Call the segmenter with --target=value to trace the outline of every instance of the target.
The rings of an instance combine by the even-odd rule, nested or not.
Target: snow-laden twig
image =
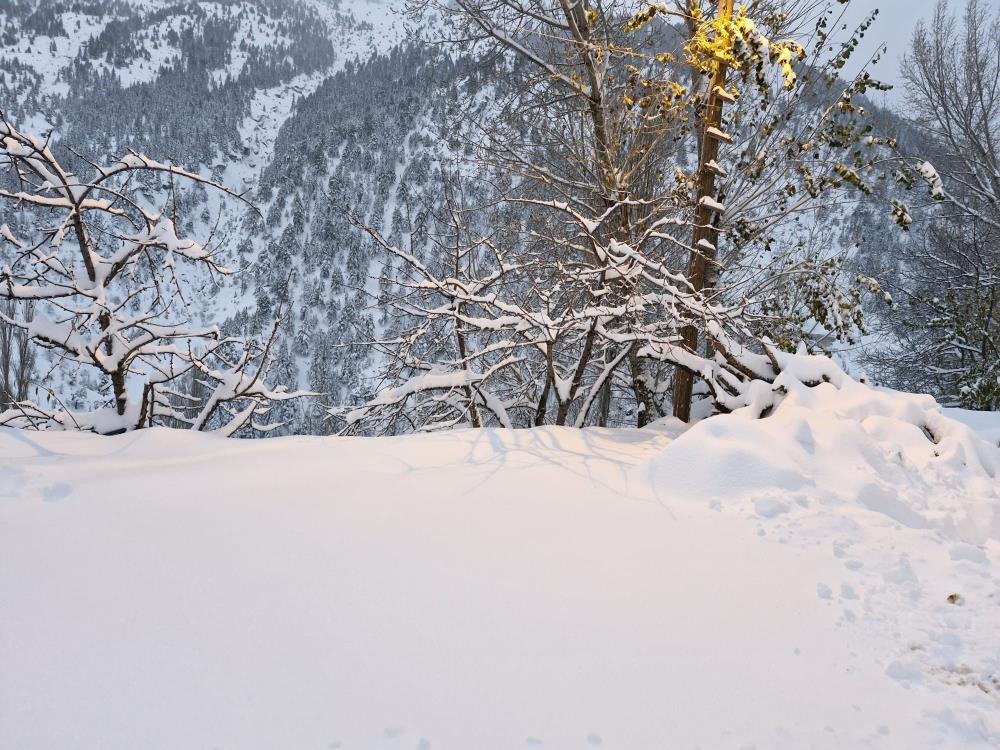
[[[57,409],[25,402],[0,413],[0,424],[38,428],[85,429],[108,433],[160,424],[218,430],[227,435],[248,426],[269,427],[260,421],[270,403],[306,395],[267,385],[277,320],[265,344],[224,336],[217,326],[194,323],[187,286],[192,275],[209,277],[231,273],[217,261],[214,250],[178,233],[176,217],[146,206],[129,188],[131,175],[160,174],[206,185],[240,201],[243,197],[194,173],[130,152],[102,168],[76,155],[93,172],[86,178],[67,169],[45,141],[19,131],[0,112],[0,163],[20,186],[20,191],[0,190],[0,199],[18,211],[17,234],[5,223],[0,231],[0,298],[34,303],[31,318],[0,312],[1,322],[24,332],[34,345],[51,350],[57,367],[83,367],[97,373],[106,388],[109,403],[97,409],[73,411],[59,401]]]

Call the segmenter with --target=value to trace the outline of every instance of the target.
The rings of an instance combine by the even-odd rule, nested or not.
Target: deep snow
[[[0,432],[0,749],[5,750],[229,750],[611,748],[952,748],[1000,746],[1000,515],[994,471],[1000,452],[921,398],[823,387],[789,395],[769,419],[749,420],[738,414],[706,420],[676,439],[669,429],[468,431],[390,439],[308,438],[238,441],[159,429],[109,438],[63,433]],[[957,413],[995,444],[1000,418]],[[938,413],[936,444],[913,425]]]

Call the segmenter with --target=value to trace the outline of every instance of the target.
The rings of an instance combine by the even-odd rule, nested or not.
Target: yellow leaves
[[[806,59],[806,49],[795,40],[771,41],[765,32],[769,18],[752,16],[757,10],[757,4],[749,2],[722,16],[714,17],[701,10],[701,3],[692,0],[683,14],[671,9],[673,5],[653,0],[626,22],[628,32],[641,29],[658,15],[681,16],[693,32],[679,59],[669,52],[646,56],[631,48],[609,47],[609,52],[625,59],[642,59],[646,65],[628,65],[629,81],[622,99],[626,108],[636,114],[641,110],[646,110],[646,117],[683,117],[682,109],[692,95],[689,89],[672,80],[668,74],[650,81],[648,64],[654,62],[663,65],[679,64],[709,74],[717,72],[721,66],[740,73],[744,82],[712,90],[721,101],[732,103],[740,96],[743,83],[748,83],[767,95],[777,77],[787,91],[793,89],[797,82],[796,64]]]
[[[738,61],[734,54],[735,45],[738,38],[738,28],[737,21],[720,17],[708,22],[703,22],[699,11],[695,8],[693,13],[696,31],[685,47],[688,64],[707,72],[719,63],[734,67],[738,66]],[[744,15],[741,6],[740,15]]]
[[[673,81],[667,81],[666,85],[671,97],[675,100],[683,99],[688,93],[688,88]]]
[[[807,53],[802,45],[793,41],[786,41],[780,44],[771,44],[772,57],[780,67],[785,89],[790,90],[794,85],[797,77],[792,65],[793,61],[803,62]]]
[[[647,110],[656,106],[656,110],[661,114],[665,114],[679,105],[687,97],[688,89],[675,81],[667,80],[661,81],[644,78],[640,80],[633,80],[631,84],[632,94],[627,93],[622,96],[623,104],[628,108],[636,107],[643,110]],[[639,93],[635,93],[638,88]]]
[[[653,19],[658,13],[662,12],[662,8],[656,5],[651,4],[628,19],[625,25],[626,32],[633,32],[639,30]]]
[[[792,50],[788,47],[779,48],[776,61],[781,68],[782,76],[785,81],[785,88],[790,89],[794,84],[796,75],[792,67]]]
[[[778,66],[786,89],[794,88],[796,77],[792,62],[805,60],[806,54],[804,47],[796,41],[790,40],[774,42],[767,38],[748,14],[745,7],[741,5],[731,19],[719,17],[707,22],[700,22],[697,26],[695,33],[685,48],[688,64],[706,73],[721,64],[744,73],[761,68],[765,58]]]

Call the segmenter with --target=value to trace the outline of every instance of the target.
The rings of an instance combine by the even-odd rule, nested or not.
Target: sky
[[[906,50],[917,20],[929,18],[937,0],[853,0],[845,17],[851,25],[859,23],[876,7],[880,10],[877,20],[865,37],[864,44],[857,54],[856,60],[866,61],[880,43],[888,44],[889,50],[881,62],[871,71],[875,77],[897,86],[897,91],[888,98],[894,101],[899,94],[900,74],[899,59]],[[964,5],[964,0],[950,0],[954,10],[960,10]],[[986,0],[987,4],[1000,4],[1000,0]]]

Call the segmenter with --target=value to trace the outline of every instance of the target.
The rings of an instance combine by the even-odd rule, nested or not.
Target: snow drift
[[[814,500],[828,504],[859,504],[911,529],[936,529],[949,538],[980,544],[991,538],[1000,540],[1000,453],[970,427],[946,415],[932,397],[872,388],[847,376],[827,357],[797,355],[788,358],[773,384],[756,380],[747,391],[747,405],[727,417],[698,422],[651,463],[651,485],[690,499],[704,497],[743,502],[748,494],[781,502],[791,494],[807,494]]]
[[[110,750],[406,748],[476,750],[523,748],[985,748],[1000,745],[1000,604],[996,416],[953,419],[924,397],[874,390],[842,376],[807,388],[808,373],[786,371],[765,395],[770,416],[753,420],[754,408],[706,420],[679,436],[672,429],[465,431],[392,439],[312,438],[236,441],[157,429],[108,438],[69,433],[0,432],[0,749]]]

